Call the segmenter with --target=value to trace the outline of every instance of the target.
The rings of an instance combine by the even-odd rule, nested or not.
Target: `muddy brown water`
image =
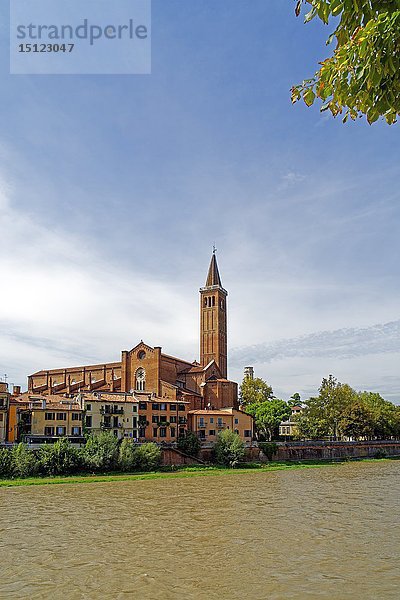
[[[107,483],[9,488],[0,488],[0,598],[61,599],[222,599],[273,600],[325,598],[334,599],[398,599],[400,595],[400,529],[399,525],[400,461],[377,461],[373,463],[351,463],[338,466],[270,473],[238,474],[223,476]]]

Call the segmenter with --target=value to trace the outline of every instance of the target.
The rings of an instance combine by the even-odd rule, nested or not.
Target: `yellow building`
[[[8,388],[8,384],[0,381],[0,443],[4,443],[7,438],[7,420],[9,406],[9,402],[10,396]]]
[[[16,430],[11,441],[17,441],[26,440],[32,443],[38,443],[53,439],[60,437],[77,438],[82,438],[83,431],[82,422],[83,412],[80,405],[76,400],[57,396],[41,396],[26,393],[15,399],[12,404],[16,414]]]
[[[188,428],[196,434],[202,443],[207,444],[212,444],[216,442],[219,433],[227,428],[238,434],[248,447],[252,445],[253,431],[253,417],[245,412],[231,408],[224,408],[218,410],[210,409],[189,411],[188,418]]]
[[[111,432],[120,439],[125,437],[129,438],[138,439],[139,434],[138,429],[139,425],[138,410],[139,402],[132,393],[111,393],[95,392],[91,394],[82,393],[77,396],[76,400],[82,408],[85,417],[85,432],[97,434],[103,431]]]
[[[298,432],[296,420],[296,415],[301,414],[302,410],[302,406],[292,406],[292,412],[291,417],[286,421],[281,421],[279,428],[279,435],[285,437],[292,437],[296,436]]]

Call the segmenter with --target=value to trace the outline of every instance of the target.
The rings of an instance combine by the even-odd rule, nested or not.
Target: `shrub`
[[[75,472],[79,469],[81,463],[79,451],[65,438],[61,438],[53,444],[42,446],[38,453],[39,466],[40,470],[43,474],[52,476],[54,475],[67,474]]]
[[[214,453],[217,463],[233,468],[245,457],[245,446],[239,435],[231,430],[227,429],[220,433],[214,447]]]
[[[273,443],[264,442],[260,442],[259,441],[258,446],[262,451],[265,456],[271,461],[273,457],[277,452],[278,448],[277,444],[272,442]]]
[[[150,471],[156,469],[160,465],[161,459],[161,451],[159,447],[154,443],[150,442],[137,447],[134,451],[134,469],[141,471]]]
[[[90,435],[88,438],[82,453],[85,465],[88,469],[96,471],[113,471],[118,465],[119,444],[118,439],[112,434],[107,432],[103,432],[97,435]]]
[[[186,433],[178,438],[177,447],[180,451],[190,456],[196,457],[199,453],[201,447],[201,443],[197,436],[191,431],[187,431]]]
[[[4,449],[0,449],[0,477],[6,477],[12,475],[12,467],[11,454],[10,450],[9,450],[5,448]]]
[[[387,458],[387,453],[383,450],[381,449],[379,449],[375,452],[374,457],[376,459],[380,459]]]
[[[27,445],[23,443],[19,443],[12,448],[11,455],[11,470],[13,475],[19,477],[27,477],[35,475],[37,473],[39,464],[33,451],[29,449]]]
[[[122,442],[119,451],[119,465],[122,471],[133,471],[136,467],[136,460],[135,456],[136,448],[134,443],[132,439],[125,438]]]

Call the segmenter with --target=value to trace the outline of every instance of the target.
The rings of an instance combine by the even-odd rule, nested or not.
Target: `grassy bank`
[[[160,479],[181,478],[229,475],[239,475],[243,473],[261,473],[285,470],[290,470],[336,466],[349,462],[344,461],[308,460],[310,461],[284,462],[276,462],[265,464],[255,464],[243,465],[239,468],[233,469],[215,466],[205,467],[202,465],[179,467],[172,470],[162,470],[154,472],[144,473],[83,474],[67,476],[39,477],[20,479],[0,479],[0,487],[30,486],[35,485],[63,484],[104,483],[122,481],[136,481]],[[363,462],[376,462],[376,459],[363,459]],[[385,461],[390,459],[381,459]]]

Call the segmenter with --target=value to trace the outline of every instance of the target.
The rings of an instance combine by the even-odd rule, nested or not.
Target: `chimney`
[[[21,386],[17,385],[14,385],[13,388],[13,395],[17,395],[16,396],[21,394]]]

